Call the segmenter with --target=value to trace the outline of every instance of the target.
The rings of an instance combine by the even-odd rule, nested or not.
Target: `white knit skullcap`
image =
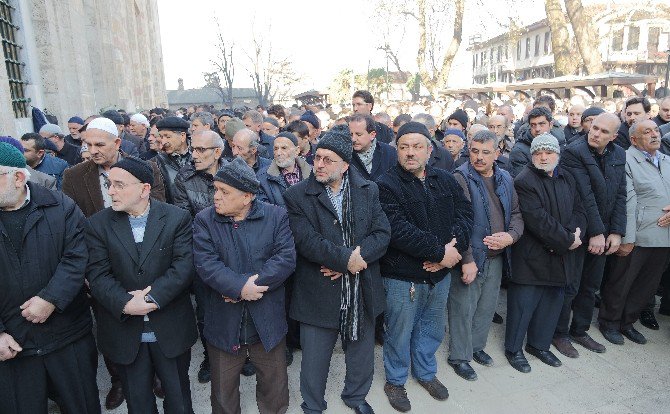
[[[131,122],[135,122],[141,124],[142,124],[148,128],[150,124],[148,120],[143,114],[139,113],[138,113],[131,116],[130,119]]]
[[[101,118],[96,118],[91,121],[87,126],[87,130],[96,129],[104,131],[109,133],[118,138],[118,130],[114,122],[108,118],[100,117]]]

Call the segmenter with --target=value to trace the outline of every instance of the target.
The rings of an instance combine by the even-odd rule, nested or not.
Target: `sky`
[[[245,68],[250,61],[247,56],[254,31],[272,42],[274,56],[290,58],[302,79],[295,92],[299,93],[310,89],[325,90],[339,71],[349,68],[358,73],[365,73],[368,68],[387,67],[385,53],[376,49],[387,41],[395,45],[403,70],[416,71],[417,32],[413,23],[392,25],[389,31],[381,21],[377,10],[378,0],[296,1],[256,0],[252,3],[206,0],[191,0],[187,2],[174,0],[158,0],[159,14],[166,86],[168,90],[177,89],[177,78],[183,78],[185,89],[204,87],[203,72],[214,71],[210,59],[216,56],[216,37],[217,29],[214,16],[219,19],[225,38],[235,43],[233,59],[236,63],[234,87],[251,87],[252,83]],[[450,86],[471,84],[471,56],[466,52],[469,36],[481,34],[483,40],[496,35],[502,30],[494,21],[500,20],[501,12],[495,8],[499,1],[485,0],[466,0],[463,40],[451,72]],[[529,24],[545,17],[543,0],[517,0],[508,13],[523,11],[521,16],[515,16],[524,24]],[[473,6],[477,1],[492,6],[485,11]],[[389,62],[389,70],[395,70],[392,66]]]

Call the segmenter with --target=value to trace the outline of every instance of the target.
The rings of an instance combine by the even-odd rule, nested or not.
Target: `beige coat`
[[[658,152],[659,164],[659,169],[637,148],[631,146],[626,152],[627,211],[627,224],[626,235],[621,243],[633,243],[637,246],[644,247],[670,247],[670,227],[660,227],[657,223],[658,219],[664,214],[663,208],[670,205],[670,157]]]

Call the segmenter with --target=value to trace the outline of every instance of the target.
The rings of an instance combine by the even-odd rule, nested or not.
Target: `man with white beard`
[[[512,268],[507,297],[507,319],[505,342],[505,354],[512,367],[526,374],[532,370],[522,350],[524,339],[527,335],[525,350],[550,366],[557,367],[562,363],[549,349],[561,310],[568,276],[580,271],[577,248],[581,245],[581,229],[586,229],[587,219],[574,179],[568,172],[559,167],[560,147],[557,139],[549,133],[542,133],[533,139],[530,146],[531,162],[522,169],[514,180],[524,224],[524,233],[512,249]]]

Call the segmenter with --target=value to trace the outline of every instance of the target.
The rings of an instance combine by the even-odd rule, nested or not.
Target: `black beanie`
[[[466,129],[468,124],[469,118],[467,114],[464,110],[460,109],[458,109],[447,118],[447,121],[453,119],[457,121],[462,125],[463,129]]]
[[[257,178],[253,169],[243,160],[238,156],[228,163],[215,174],[214,179],[216,181],[222,182],[244,192],[255,194],[259,191],[260,183]]]
[[[154,181],[154,174],[152,168],[148,162],[133,156],[126,156],[110,167],[113,168],[120,168],[125,170],[138,179],[140,182],[149,184],[153,187]]]
[[[330,150],[334,152],[346,162],[351,164],[353,151],[353,144],[349,129],[345,123],[341,125],[336,125],[329,130],[319,141],[316,148],[317,150],[321,148]]]
[[[396,136],[396,144],[400,137],[406,134],[413,133],[417,133],[423,135],[428,139],[431,140],[430,134],[427,128],[424,124],[414,121],[406,123],[400,127]]]

